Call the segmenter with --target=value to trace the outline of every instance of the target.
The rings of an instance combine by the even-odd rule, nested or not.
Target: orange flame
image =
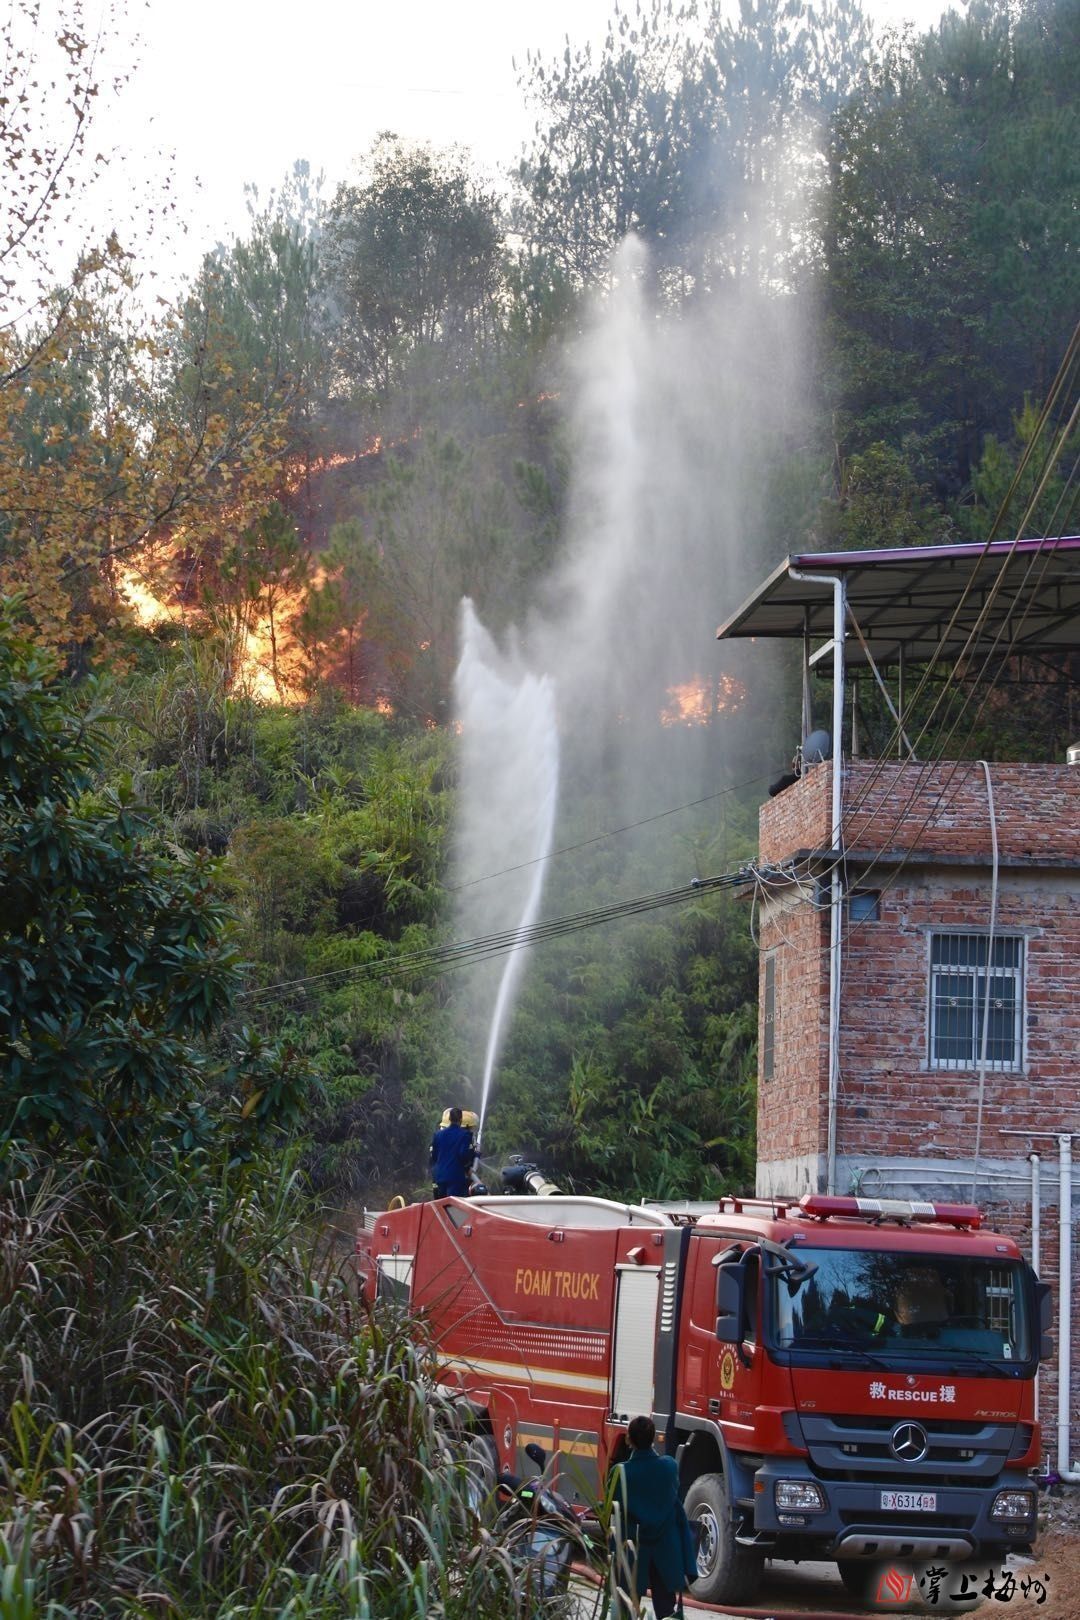
[[[243,625],[234,628],[234,645],[229,654],[229,687],[265,702],[296,702],[305,697],[312,672],[311,649],[300,646],[296,623],[305,605],[307,587],[319,588],[326,581],[326,570],[318,567],[305,583],[279,593],[274,605],[273,625],[268,615],[252,611]],[[153,542],[115,566],[114,582],[117,595],[136,623],[149,630],[170,622],[183,622],[189,614],[197,621],[204,619],[206,610],[192,605],[191,579],[181,586],[176,577],[176,567],[184,545],[184,530],[177,526],[166,539]],[[374,434],[361,449],[309,459],[300,455],[290,458],[284,470],[279,493],[293,496],[313,477],[422,438],[420,426],[390,441]],[[221,510],[222,531],[243,521],[238,512]],[[380,696],[375,704],[377,711],[389,716],[395,711],[388,697]],[[329,651],[337,638],[332,635],[325,645]]]
[[[521,409],[527,408],[528,406],[559,399],[560,395],[559,391],[546,391],[539,393],[534,399],[518,401],[516,408]]]
[[[667,688],[667,694],[671,701],[660,713],[660,724],[666,727],[681,726],[707,726],[720,713],[735,713],[746,699],[747,691],[744,685],[729,675],[721,675],[714,680],[695,675],[688,682]]]
[[[153,628],[163,623],[179,619],[182,615],[182,609],[165,601],[151,587],[149,582],[136,563],[118,565],[116,571],[116,588],[121,599],[131,611],[137,623],[144,628]]]
[[[273,629],[268,614],[253,614],[241,628],[231,656],[230,688],[265,702],[293,702],[303,698],[309,673],[302,648],[297,643],[293,624],[304,604],[304,588],[300,586],[282,593],[275,603]],[[139,625],[148,630],[170,622],[179,623],[190,617],[197,621],[204,617],[199,609],[186,610],[182,603],[170,599],[164,588],[155,588],[143,567],[144,557],[137,555],[116,568],[116,586],[118,594]],[[310,577],[310,583],[317,588],[326,580],[325,569],[317,568]],[[275,640],[277,675],[275,682]]]

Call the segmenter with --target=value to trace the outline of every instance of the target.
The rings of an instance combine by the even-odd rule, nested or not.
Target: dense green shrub
[[[212,1053],[209,1046],[232,1007],[241,979],[240,963],[212,861],[169,847],[133,791],[129,774],[102,788],[105,718],[91,686],[79,697],[59,678],[56,658],[36,647],[20,624],[18,605],[0,601],[0,1137],[42,1143],[66,1139],[110,1156],[162,1134],[187,1143],[208,1128],[207,1097],[238,1098],[229,1123],[244,1136],[248,1120],[293,1122],[308,1099],[308,1071],[287,1051],[242,1028]]]

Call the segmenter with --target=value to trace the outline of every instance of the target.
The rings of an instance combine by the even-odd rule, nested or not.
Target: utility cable
[[[695,899],[708,892],[753,883],[756,868],[749,866],[735,871],[697,880],[675,889],[634,898],[520,928],[508,929],[489,935],[361,963],[241,992],[240,1000],[261,1001],[300,990],[312,984],[368,978],[377,980],[435,971],[469,962],[482,961],[577,931],[639,915]]]
[[[1038,585],[1042,581],[1058,540],[1065,533],[1077,503],[1077,495],[1074,488],[1078,469],[1075,463],[1068,476],[1052,517],[1052,522],[1060,519],[1064,502],[1069,499],[1065,529],[1033,550],[1015,599],[1018,603],[1026,597],[1020,618],[1014,625],[1008,644],[1001,654],[997,671],[986,687],[982,700],[964,740],[970,739],[1010,658],[1014,653],[1032,604],[1034,594],[1026,590],[1036,565],[1042,563]],[[899,829],[918,799],[929,771],[941,762],[941,757],[951,741],[989,670],[1007,621],[1003,617],[978,674],[973,679],[960,710],[940,744],[938,754],[923,764],[905,802],[894,816],[889,836]],[[883,886],[883,893],[893,886],[918,846],[921,835],[940,810],[961,767],[974,768],[969,762],[957,760],[953,764],[908,847]],[[1019,528],[1022,532],[1045,486],[1048,474],[1059,458],[1064,445],[1074,428],[1078,409],[1074,408],[1070,419],[1047,454]],[[875,776],[884,769],[885,756],[878,761],[854,803],[845,810],[845,820],[856,815],[872,789]],[[838,851],[820,876],[828,877],[836,867],[844,863],[847,854]],[[885,856],[884,844],[862,872],[863,881]],[[844,943],[861,924],[850,922],[844,937]],[[918,735],[921,739],[933,717],[932,713]],[[1002,570],[1015,554],[1015,540]],[[832,946],[817,948],[821,955]],[[999,512],[995,527],[999,524],[1003,512]]]
[[[984,680],[995,653],[1003,625],[999,629],[980,670],[973,678],[967,694],[947,733],[941,740],[937,755],[918,767],[917,776],[904,803],[894,812],[889,836],[896,833],[914,807],[932,770],[941,764],[944,754],[981,686],[985,688],[983,698],[962,742],[961,747],[971,738],[1010,657],[1014,654],[1017,641],[1030,608],[1030,598],[1001,658],[996,674],[988,681]],[[918,845],[919,838],[943,807],[958,772],[973,768],[973,762],[957,759],[953,763],[907,849],[885,887],[890,887]],[[1045,574],[1056,541],[1052,540],[1033,553],[1025,576],[1024,587],[1039,558],[1044,562],[1040,578]],[[863,792],[844,812],[845,821],[857,815],[869,790]],[[885,843],[863,871],[863,880],[885,856]],[[840,851],[822,875],[827,876],[847,858]]]
[[[1023,530],[1045,486],[1046,481],[1076,423],[1078,407],[1074,409],[1070,418],[1047,453],[1040,476],[1030,498],[1014,541],[962,650],[929,715],[923,724],[915,740],[916,747],[926,734],[951,687],[956,684],[955,670],[981,630],[1004,580],[1006,570],[1016,554],[1016,548]],[[988,672],[1008,616],[1002,618],[990,648],[983,660],[980,671],[971,684],[960,708],[940,744],[936,756],[922,765],[904,803],[895,813],[889,837],[898,830],[921,794],[928,773],[941,759],[971,704],[983,678]],[[899,733],[895,732],[885,751],[861,785],[855,800],[844,810],[845,820],[858,815],[881,775]],[[1029,595],[1024,610],[1014,629],[995,676],[989,685],[967,735],[971,735],[1015,647],[1030,609],[1031,599]],[[1024,577],[1015,593],[1016,603],[1022,600],[1035,567],[1042,560],[1040,584],[1060,535],[1041,544],[1032,552]],[[956,761],[918,832],[923,831],[939,808],[962,762]],[[1062,504],[1073,483],[1075,468],[1066,483],[1054,515],[1059,515]],[[838,851],[823,875],[828,876],[844,859]],[[1007,494],[991,532],[996,531],[1010,498]],[[870,867],[880,858],[876,856]]]
[[[999,859],[996,813],[990,770],[987,761],[980,760],[985,778],[992,847],[992,870],[991,891],[980,1053],[978,1071],[977,1107],[975,1144],[973,1157],[972,1198],[976,1196],[984,1109],[993,956],[998,896]]]
[[[756,776],[690,802],[670,808],[629,824],[611,829],[579,842],[550,851],[547,855],[534,858],[445,888],[445,893],[459,893],[466,889],[579,850],[683,812],[712,802],[765,780],[770,773],[760,773]]]
[[[1080,350],[1080,327],[1078,323],[1053,382],[1033,433],[1024,449],[1013,477],[991,525],[985,542],[910,701],[909,709],[916,704],[930,681],[933,669],[950,638],[974,584],[979,564],[984,561],[1012,503],[1013,498],[1042,439],[1043,431],[1066,385]],[[1070,421],[1045,453],[1041,469],[1012,543],[1001,564],[995,581],[937,697],[912,746],[917,749],[957,679],[956,671],[981,630],[1016,552],[1016,548],[1049,476],[1061,454],[1076,418],[1075,408]],[[860,794],[848,813],[857,811],[873,789],[900,737],[899,728],[895,728],[874,769],[862,784]]]

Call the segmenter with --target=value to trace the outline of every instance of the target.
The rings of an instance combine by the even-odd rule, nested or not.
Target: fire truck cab
[[[564,1196],[448,1199],[372,1216],[359,1240],[365,1295],[400,1297],[427,1320],[441,1384],[468,1405],[477,1438],[498,1470],[529,1472],[523,1448],[532,1440],[549,1451],[560,1490],[586,1501],[625,1452],[625,1426],[638,1411],[653,1415],[662,1446],[677,1459],[687,1513],[699,1523],[699,1597],[718,1604],[751,1601],[766,1559],[835,1558],[847,1585],[859,1591],[873,1561],[993,1558],[1032,1542],[1037,1494],[1030,1474],[1040,1457],[1033,1384],[1040,1356],[1047,1356],[1048,1295],[1010,1238],[984,1232],[976,1208],[806,1196],[798,1203],[733,1198],[691,1209]]]

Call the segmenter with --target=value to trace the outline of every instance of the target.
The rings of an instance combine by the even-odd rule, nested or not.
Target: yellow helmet
[[[463,1126],[474,1131],[478,1128],[479,1121],[476,1113],[471,1110],[463,1109],[461,1122]],[[448,1106],[444,1111],[440,1121],[440,1129],[447,1128],[450,1124],[450,1114],[451,1110]]]

